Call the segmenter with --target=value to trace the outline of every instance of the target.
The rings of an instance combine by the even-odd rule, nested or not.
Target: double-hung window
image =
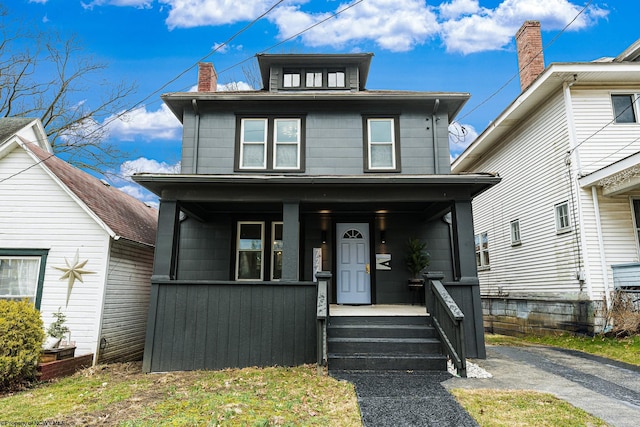
[[[291,70],[285,69],[283,72],[283,87],[288,88],[296,88],[300,87],[301,78],[300,80],[301,74],[299,70]]]
[[[510,222],[510,226],[511,244],[512,246],[516,246],[521,244],[520,227],[520,225],[519,220],[514,220]]]
[[[306,87],[311,88],[321,88],[323,85],[322,78],[323,74],[322,71],[307,71],[306,74]]]
[[[614,116],[615,123],[638,123],[638,99],[640,94],[612,94],[611,96]]]
[[[399,163],[399,140],[398,119],[396,116],[374,117],[369,116],[363,117],[364,137],[365,161],[365,171],[390,171],[395,172],[400,170]]]
[[[571,226],[569,212],[569,206],[568,202],[562,202],[562,203],[555,205],[555,211],[556,233],[563,233],[571,230]]]
[[[330,88],[345,88],[345,72],[342,70],[332,70],[328,71],[327,78],[327,86]]]
[[[0,249],[0,299],[18,300],[27,299],[34,303],[39,310],[48,250],[10,249]]]
[[[475,235],[475,244],[476,264],[479,269],[488,269],[490,265],[489,260],[488,234],[487,232],[486,232]]]
[[[302,156],[303,149],[304,121],[301,117],[255,117],[247,118],[238,118],[237,151],[236,170],[241,171],[249,170],[262,171],[269,171],[273,170],[284,171],[302,171],[304,160]]]

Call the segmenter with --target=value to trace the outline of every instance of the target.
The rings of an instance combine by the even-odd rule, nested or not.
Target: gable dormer
[[[288,91],[347,91],[351,92],[364,91],[371,61],[373,54],[368,53],[360,54],[259,54],[257,57],[262,79],[263,90],[271,92]]]

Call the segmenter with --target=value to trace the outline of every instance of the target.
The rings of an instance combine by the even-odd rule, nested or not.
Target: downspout
[[[195,114],[195,120],[194,143],[194,147],[192,169],[192,173],[197,174],[199,147],[199,129],[200,117],[196,99],[192,99],[192,104],[193,110]]]
[[[606,307],[610,309],[610,286],[605,255],[604,243],[601,220],[599,209],[598,193],[596,185],[591,187],[594,207],[597,234],[601,265],[604,289],[605,293],[605,299]]]
[[[436,138],[436,125],[438,120],[437,115],[439,107],[439,103],[440,103],[439,99],[436,99],[434,105],[432,116],[432,135],[433,143],[434,165],[434,173],[439,175],[439,153],[438,146]]]

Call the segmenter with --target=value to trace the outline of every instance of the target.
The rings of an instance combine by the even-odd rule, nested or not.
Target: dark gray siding
[[[177,277],[181,280],[230,280],[231,250],[231,244],[233,224],[229,217],[224,215],[219,215],[215,222],[205,223],[189,218],[180,224],[180,237],[178,259]]]
[[[149,332],[154,337],[145,349],[144,370],[154,372],[180,370],[217,369],[232,367],[263,366],[291,366],[314,362],[316,357],[316,326],[315,321],[316,299],[316,288],[314,284],[277,285],[259,284],[198,284],[179,283],[175,284],[154,284],[154,298],[157,305]]]

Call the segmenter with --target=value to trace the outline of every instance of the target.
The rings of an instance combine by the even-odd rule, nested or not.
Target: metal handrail
[[[467,377],[466,360],[466,355],[464,331],[464,314],[439,280],[435,278],[428,278],[427,282],[429,286],[425,286],[426,298],[429,313],[447,354],[454,365],[459,376],[462,377]]]

